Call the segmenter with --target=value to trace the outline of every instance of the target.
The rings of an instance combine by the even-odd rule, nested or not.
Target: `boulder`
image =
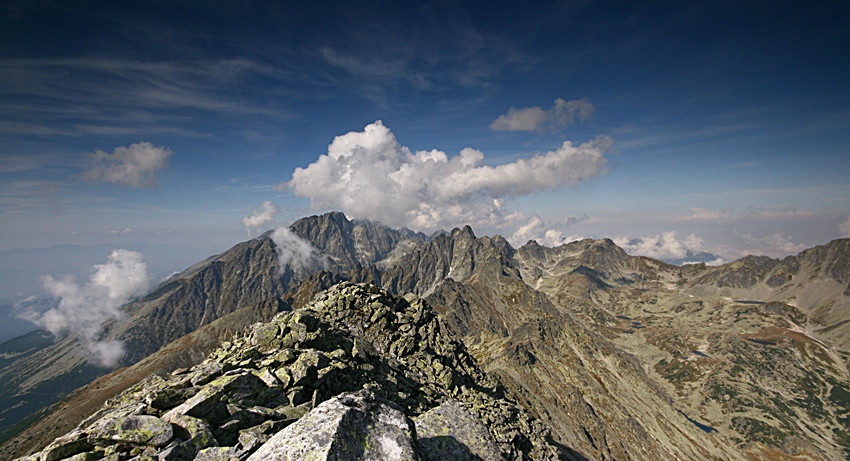
[[[78,431],[74,431],[62,437],[57,438],[54,442],[47,446],[44,451],[44,461],[55,461],[67,458],[87,451],[91,448],[91,444],[87,440],[86,434]]]
[[[172,425],[154,416],[144,415],[130,415],[123,418],[114,418],[106,417],[93,424],[88,430],[90,440],[103,440],[158,447],[165,446],[173,437]]]
[[[248,461],[273,460],[364,460],[368,459],[405,460],[418,460],[414,446],[415,432],[413,422],[389,402],[381,400],[366,389],[353,393],[347,393],[323,402],[295,423],[277,433],[248,458]]]
[[[450,400],[445,403],[425,413],[414,419],[416,428],[418,449],[423,461],[503,461],[503,457],[496,442],[485,426],[467,409],[459,402],[455,400]]]

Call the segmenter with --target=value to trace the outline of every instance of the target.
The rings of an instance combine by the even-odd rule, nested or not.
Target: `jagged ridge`
[[[130,388],[80,424],[76,430],[56,440],[41,452],[23,460],[59,459],[89,453],[94,457],[112,456],[120,460],[135,456],[153,456],[162,459],[211,459],[244,458],[321,403],[343,393],[365,389],[411,416],[419,416],[449,401],[459,402],[489,433],[504,459],[556,459],[558,451],[546,441],[548,430],[512,402],[504,388],[481,371],[462,345],[448,335],[435,313],[417,297],[394,298],[376,287],[346,283],[333,287],[304,309],[276,316],[271,322],[255,324],[243,334],[224,344],[200,365],[163,376],[153,376]]]

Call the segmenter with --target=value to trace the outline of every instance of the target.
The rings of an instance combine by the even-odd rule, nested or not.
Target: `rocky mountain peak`
[[[556,459],[559,451],[547,442],[548,430],[520,407],[500,384],[481,371],[464,346],[447,333],[433,309],[416,297],[397,298],[374,286],[342,283],[319,295],[304,309],[278,315],[270,322],[256,324],[215,351],[201,364],[163,376],[151,376],[110,401],[70,433],[55,440],[41,452],[20,461],[109,458],[114,459],[222,460],[227,459],[398,459],[455,460],[458,453],[467,453],[468,459]]]
[[[825,245],[818,246],[805,250],[796,256],[798,260],[808,264],[819,271],[841,283],[845,283],[850,282],[850,238],[833,240]],[[850,295],[850,284],[848,284],[848,295]]]
[[[392,229],[375,222],[363,220],[349,220],[342,212],[330,212],[322,215],[303,218],[292,224],[289,229],[296,235],[311,244],[332,261],[334,270],[345,271],[357,266],[367,266],[375,264],[387,258],[402,245],[414,246],[427,240],[426,235],[405,229]]]
[[[450,235],[451,239],[455,240],[464,239],[469,240],[473,240],[476,238],[472,229],[470,225],[466,225],[462,228],[457,228],[453,229]]]

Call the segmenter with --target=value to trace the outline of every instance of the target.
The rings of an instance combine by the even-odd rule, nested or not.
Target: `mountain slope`
[[[500,237],[477,239],[467,227],[453,231],[450,236],[438,237],[384,272],[382,282],[386,285],[430,294],[426,298],[443,316],[452,330],[461,335],[465,343],[487,371],[498,377],[511,390],[522,398],[529,411],[549,425],[557,442],[593,459],[741,459],[720,435],[707,435],[671,405],[671,398],[647,377],[636,359],[589,329],[565,310],[559,309],[542,293],[532,288],[521,279],[520,263],[514,256],[515,251]],[[583,253],[587,265],[619,259],[628,266],[632,261],[626,254]]]
[[[570,311],[637,358],[654,381],[662,385],[689,417],[710,429],[728,435],[746,456],[756,459],[837,459],[850,454],[847,437],[850,402],[845,397],[850,386],[840,339],[830,344],[830,337],[820,334],[825,316],[813,319],[811,313],[828,311],[839,328],[847,317],[848,297],[842,293],[849,253],[843,240],[780,260],[752,256],[716,268],[703,265],[676,267],[646,258],[624,257],[619,249],[609,247],[610,258],[599,258],[598,251],[609,244],[584,241],[549,250],[532,243],[518,250],[527,282],[547,294],[556,304]]]

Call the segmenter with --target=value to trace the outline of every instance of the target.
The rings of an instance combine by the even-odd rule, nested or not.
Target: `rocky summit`
[[[312,303],[297,311],[278,314],[271,322],[254,324],[224,344],[200,364],[162,376],[152,375],[109,401],[69,433],[58,438],[37,454],[24,457],[20,461],[93,460],[323,460],[392,459],[397,460],[462,460],[557,459],[559,451],[550,441],[548,429],[521,407],[505,388],[482,371],[463,345],[450,335],[434,310],[416,296],[394,297],[373,285],[342,283],[317,296]]]

